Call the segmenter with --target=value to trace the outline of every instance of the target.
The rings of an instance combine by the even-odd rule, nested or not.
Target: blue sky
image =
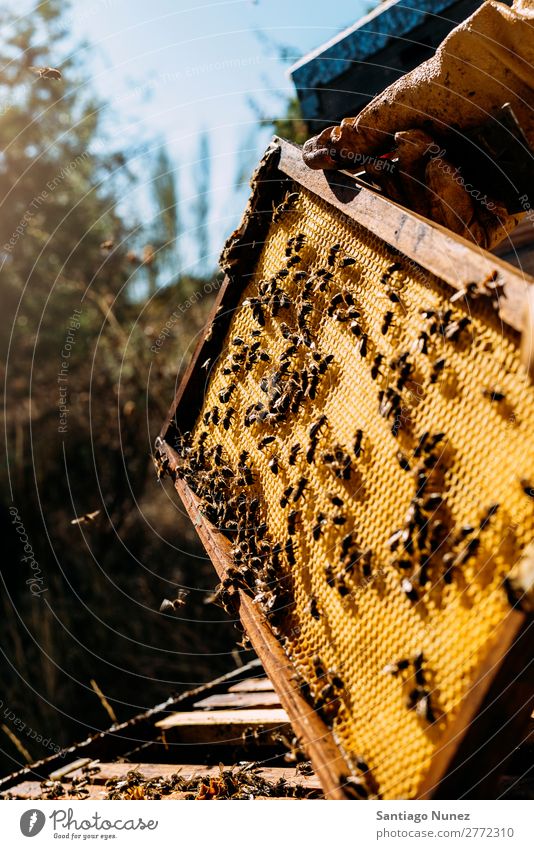
[[[270,115],[283,109],[280,96],[294,92],[286,71],[290,64],[358,19],[370,6],[365,0],[336,0],[327,4],[301,0],[228,0],[212,2],[205,0],[73,0],[70,16],[75,37],[88,39],[93,48],[87,57],[94,87],[111,104],[109,128],[119,139],[164,139],[175,164],[180,191],[181,220],[186,221],[195,193],[193,177],[199,130],[209,130],[213,163],[210,224],[213,265],[224,238],[238,222],[247,192],[236,192],[235,181],[238,164],[251,169],[265,146],[269,134],[251,135],[257,120],[248,102],[252,98]],[[256,30],[296,50],[284,63],[274,50],[257,39]],[[130,203],[136,207],[145,202],[138,194]],[[139,163],[138,173],[144,174],[144,163]]]

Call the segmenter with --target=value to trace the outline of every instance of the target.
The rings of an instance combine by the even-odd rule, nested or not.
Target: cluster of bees
[[[500,506],[492,503],[475,525],[456,526],[447,503],[445,482],[449,457],[445,432],[415,434],[414,415],[423,382],[437,383],[447,371],[447,356],[435,357],[434,336],[442,343],[461,345],[471,320],[450,306],[443,309],[421,307],[421,330],[411,346],[389,358],[370,335],[363,310],[352,293],[336,286],[336,273],[356,265],[358,260],[344,254],[340,244],[331,245],[323,269],[302,260],[308,248],[302,232],[287,240],[284,265],[271,278],[259,281],[255,292],[240,303],[240,309],[249,310],[254,329],[229,338],[228,350],[220,372],[229,382],[218,391],[216,405],[205,411],[196,435],[180,434],[176,447],[183,461],[178,473],[199,497],[203,514],[231,540],[233,561],[215,596],[229,611],[239,589],[251,595],[262,609],[283,645],[287,642],[283,624],[294,603],[291,571],[297,560],[297,541],[303,525],[302,504],[309,495],[309,468],[322,465],[338,487],[327,495],[330,510],[317,512],[309,531],[315,543],[330,529],[336,530],[337,561],[324,564],[324,581],[342,597],[350,595],[352,583],[372,578],[374,551],[360,546],[351,525],[342,486],[357,477],[359,462],[366,449],[366,433],[358,428],[351,445],[327,444],[330,425],[324,412],[308,425],[307,439],[289,445],[282,460],[277,430],[306,405],[309,413],[321,405],[321,385],[326,375],[334,382],[337,372],[335,355],[318,350],[314,319],[326,316],[347,330],[360,357],[368,361],[371,378],[377,385],[377,413],[389,423],[393,438],[405,432],[396,455],[400,468],[414,479],[414,492],[402,527],[395,529],[387,542],[393,568],[399,576],[399,588],[411,604],[418,604],[429,587],[451,583],[457,570],[478,554],[482,535]],[[220,426],[224,430],[245,428],[253,437],[271,475],[287,474],[288,480],[278,503],[287,517],[284,537],[272,538],[256,485],[260,475],[249,452],[243,449],[236,464],[221,443],[207,448],[208,432]],[[315,657],[313,688],[305,679],[298,682],[304,695],[329,724],[335,719],[342,699],[343,681]],[[407,707],[429,723],[437,721],[420,654],[414,660],[402,660],[390,669],[391,673],[415,681],[407,696]],[[392,282],[401,264],[392,262],[379,281],[387,304],[379,328],[384,338],[396,328],[397,316],[407,313],[401,289]],[[494,298],[500,285],[495,277],[480,286],[457,293],[451,301],[469,297]],[[359,799],[374,796],[367,769],[357,768],[352,779]],[[235,400],[246,382],[259,367],[256,399],[245,407]],[[279,219],[294,206],[297,196],[293,192],[274,210],[273,221]],[[273,331],[282,336],[283,348],[276,360],[265,338]],[[506,395],[496,386],[482,390],[490,403],[501,403]],[[307,608],[311,619],[320,620],[322,610],[312,594]],[[527,480],[520,482],[526,495],[534,498],[534,487]],[[284,287],[288,282],[299,295],[290,297]],[[429,359],[423,375],[420,354]],[[327,303],[324,309],[316,307],[320,296]]]

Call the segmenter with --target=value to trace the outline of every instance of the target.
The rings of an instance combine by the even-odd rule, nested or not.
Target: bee
[[[478,288],[477,282],[469,282],[467,286],[459,290],[449,299],[452,304],[462,299],[467,297],[476,295]]]
[[[388,331],[391,326],[393,320],[394,314],[392,311],[387,311],[384,316],[382,325],[381,330],[382,335],[386,335]]]
[[[159,610],[163,613],[175,613],[177,612],[186,605],[186,600],[190,592],[182,589],[177,591],[176,597],[174,600],[164,599],[161,604]]]
[[[296,531],[296,523],[297,519],[300,514],[299,510],[293,510],[289,513],[288,520],[288,532],[289,536],[294,536]]]
[[[341,245],[337,243],[333,245],[330,249],[327,260],[327,264],[330,266],[334,266],[336,258],[341,249]]]
[[[217,444],[215,447],[213,457],[214,462],[216,466],[220,466],[222,463],[222,451],[223,449],[221,444]]]
[[[373,380],[376,380],[379,374],[381,374],[380,367],[383,361],[383,356],[380,352],[375,356],[371,370],[371,376]]]
[[[415,346],[415,350],[425,355],[428,355],[428,349],[429,335],[426,331],[422,331],[419,336]]]
[[[483,530],[487,525],[491,519],[497,512],[499,508],[499,504],[492,504],[485,512],[479,524],[479,530]]]
[[[52,67],[48,67],[30,66],[29,69],[41,79],[52,80],[62,80],[62,74],[60,70]]]
[[[524,493],[530,498],[534,498],[534,485],[528,480],[524,478],[521,478],[520,483]]]
[[[399,450],[396,455],[400,466],[403,471],[408,472],[412,469],[411,468],[409,461],[403,453]]]
[[[346,516],[342,515],[337,515],[333,517],[332,521],[334,525],[341,526],[345,524],[346,524],[347,520]]]
[[[362,573],[364,578],[369,578],[372,573],[372,566],[371,568],[372,560],[372,552],[369,548],[368,550],[364,552],[361,559]]]
[[[356,458],[360,457],[362,451],[363,431],[364,430],[358,429],[355,436],[354,451]]]
[[[301,477],[297,485],[293,499],[294,502],[298,501],[303,494],[306,487],[308,483],[308,479],[304,477]]]
[[[362,358],[366,358],[368,350],[367,345],[368,341],[368,337],[367,334],[363,333],[361,337],[360,346],[359,351]]]
[[[430,434],[426,430],[420,437],[418,441],[417,445],[413,453],[416,458],[420,457],[423,450],[426,442]]]
[[[71,525],[82,525],[89,524],[95,521],[102,511],[97,510],[85,514],[70,521]],[[162,462],[160,461],[160,466],[156,466],[158,477],[159,480],[163,475],[164,471],[164,467],[167,461]]]
[[[312,531],[313,538],[316,542],[319,539],[323,531],[323,528],[326,523],[326,517],[323,513],[319,513],[316,518],[316,524],[313,526]]]
[[[266,436],[258,442],[258,449],[261,450],[268,445],[273,443],[274,442],[276,438],[273,436]]]
[[[301,446],[297,443],[297,444],[293,445],[291,449],[290,448],[289,459],[288,461],[290,466],[295,465],[296,461],[297,455],[301,450]]]
[[[380,280],[380,284],[384,285],[387,283],[394,272],[402,268],[401,263],[395,262],[384,272]]]
[[[311,440],[315,440],[317,436],[319,431],[323,426],[326,423],[327,419],[326,415],[322,415],[314,424],[312,424],[309,430],[309,436]]]
[[[445,368],[446,362],[445,358],[440,358],[433,363],[430,378],[430,383],[435,384],[439,376]]]
[[[268,466],[270,470],[271,470],[273,474],[277,475],[279,471],[279,460],[277,455],[276,454],[271,457],[271,458],[268,463]]]
[[[445,330],[445,338],[449,341],[456,342],[463,331],[465,329],[469,326],[471,322],[469,318],[464,317],[458,321],[453,322],[448,325]]]
[[[354,265],[357,261],[353,257],[347,256],[342,259],[340,266],[342,268],[348,267]]]
[[[309,603],[308,608],[310,614],[313,619],[318,620],[320,619],[320,614],[316,598],[312,596]]]
[[[289,501],[290,498],[293,492],[293,486],[288,486],[284,491],[283,495],[280,500],[280,505],[283,509],[284,508],[288,505]]]
[[[228,430],[231,424],[232,418],[236,415],[236,410],[230,406],[226,411],[222,424],[224,429]]]
[[[401,582],[401,588],[409,600],[413,603],[418,602],[418,597],[417,592],[414,587],[411,581],[407,578],[403,578]]]
[[[501,391],[494,389],[483,389],[482,393],[484,397],[493,402],[497,402],[497,403],[501,402],[506,399],[506,394]]]
[[[218,395],[220,401],[225,404],[229,401],[232,395],[236,388],[236,384],[230,384],[228,387],[220,391]]]
[[[283,214],[291,210],[300,196],[295,192],[291,193],[287,192],[282,202],[276,208],[273,203],[273,213],[272,217],[273,223],[277,223],[279,221]]]
[[[296,562],[294,550],[294,545],[292,539],[288,538],[285,545],[285,551],[287,559],[288,565],[294,566]]]
[[[393,663],[389,663],[384,667],[383,672],[386,674],[390,674],[396,677],[399,673],[408,669],[410,665],[410,661],[404,658],[397,661]]]
[[[330,494],[330,500],[333,505],[338,507],[342,507],[344,504],[344,500],[335,494]]]

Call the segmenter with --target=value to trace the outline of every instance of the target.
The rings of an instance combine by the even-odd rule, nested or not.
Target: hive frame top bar
[[[482,283],[495,275],[504,285],[499,307],[499,315],[503,322],[519,332],[523,332],[528,288],[534,282],[534,278],[516,269],[494,255],[459,236],[361,185],[347,172],[312,171],[304,164],[299,146],[280,139],[274,139],[280,147],[279,170],[335,207],[425,269],[460,291],[470,283]]]

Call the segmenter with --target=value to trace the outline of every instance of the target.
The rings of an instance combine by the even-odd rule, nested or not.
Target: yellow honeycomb
[[[288,511],[298,509],[293,537],[295,562],[290,569],[294,601],[283,613],[280,628],[286,652],[299,675],[309,682],[314,696],[320,688],[313,657],[338,674],[343,683],[338,714],[330,720],[334,734],[349,763],[358,756],[367,762],[383,798],[414,798],[447,725],[453,719],[493,636],[510,611],[502,580],[534,534],[534,502],[525,491],[525,480],[534,480],[534,392],[519,367],[517,334],[500,322],[488,296],[450,301],[453,290],[306,190],[294,187],[299,199],[272,223],[253,274],[246,286],[208,384],[202,412],[217,406],[225,413],[218,395],[233,381],[236,385],[229,403],[236,411],[228,428],[196,421],[193,444],[202,436],[206,452],[221,444],[229,465],[237,467],[241,452],[248,451],[255,482],[246,492],[259,497],[270,540],[284,546],[288,537]],[[427,456],[413,457],[423,433],[444,434],[435,451],[441,468],[424,493],[427,497],[437,485],[443,500],[427,511],[428,527],[441,520],[445,536],[442,551],[461,552],[472,538],[480,540],[447,581],[439,549],[421,587],[412,579],[419,600],[411,601],[399,584],[409,574],[393,562],[411,555],[392,550],[392,536],[403,527],[417,486],[414,470]],[[314,351],[334,357],[318,381],[316,397],[303,400],[297,411],[274,425],[261,420],[244,427],[245,412],[254,403],[266,403],[261,380],[271,381],[289,344],[280,327],[285,322],[295,333],[306,277],[323,269],[332,272],[332,280],[317,277],[305,322],[314,347],[299,346],[289,373],[311,364]],[[259,297],[258,285],[288,266],[287,242],[303,233],[303,245],[289,274],[277,281],[291,302],[275,318],[264,308],[265,326],[261,329],[247,300]],[[423,668],[435,722],[407,707],[408,694],[415,686],[412,667],[395,675],[386,668],[402,659],[412,660],[421,651],[424,657]],[[351,532],[359,550],[373,552],[369,569],[363,574],[360,562],[346,578],[346,595],[326,580],[328,565],[339,572],[341,540]],[[271,358],[233,376],[224,375],[237,336],[248,343],[258,338]],[[379,413],[379,393],[396,386],[401,366],[391,367],[403,353],[413,368],[400,393],[402,404],[389,419]],[[453,310],[448,322],[469,318],[469,325],[451,339],[432,328],[433,318],[421,311]],[[331,300],[339,292],[346,293],[361,332],[357,337],[347,321],[338,321]],[[336,476],[334,466],[323,458],[340,446],[351,458],[351,479]],[[282,507],[284,491],[304,477],[307,481],[302,497]],[[324,415],[312,462],[307,461],[310,427]],[[479,524],[492,504],[500,506],[480,530]],[[288,461],[292,445],[302,446],[293,465]],[[266,434],[276,440],[261,449],[257,445]],[[343,526],[332,523],[335,515],[345,518]],[[398,451],[412,470],[401,468]],[[276,454],[278,473],[268,464]],[[391,430],[400,416],[397,435]],[[331,496],[344,502],[337,508]]]

